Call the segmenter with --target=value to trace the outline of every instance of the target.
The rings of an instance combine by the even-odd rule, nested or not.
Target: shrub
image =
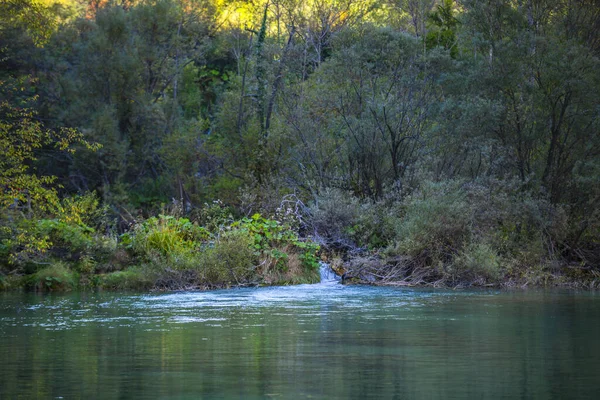
[[[217,233],[225,227],[231,225],[234,221],[232,209],[224,205],[222,201],[216,200],[211,203],[205,203],[196,214],[196,221],[210,232]]]
[[[253,277],[254,266],[256,260],[256,256],[252,247],[253,239],[246,232],[239,230],[236,230],[224,233],[214,245],[214,247],[206,249],[201,255],[199,268],[201,279],[204,283],[228,283],[239,284],[244,283]]]
[[[327,244],[341,244],[350,245],[350,239],[348,229],[357,223],[360,210],[360,204],[358,199],[340,190],[334,189],[329,189],[317,198],[314,204],[310,209],[310,216],[309,221],[314,231],[320,236],[324,238]]]
[[[0,275],[0,290],[10,290],[20,288],[24,286],[24,280],[25,280],[22,276],[16,275]]]
[[[396,221],[394,217],[395,205],[384,202],[374,202],[370,200],[361,200],[348,193],[337,190],[328,190],[318,197],[314,205],[310,208],[309,223],[313,228],[329,247],[344,247],[351,249],[356,246],[373,250],[379,248],[386,247],[394,236],[394,225]]]
[[[52,247],[58,252],[60,248],[70,252],[84,252],[92,246],[93,240],[91,235],[95,233],[94,229],[82,224],[69,223],[62,220],[52,219],[54,220],[42,219],[37,222],[37,231],[43,236],[48,237],[52,243]]]
[[[471,282],[482,280],[485,282],[492,283],[497,281],[501,278],[500,258],[494,249],[489,245],[485,243],[472,243],[461,251],[454,261],[451,270],[456,273],[455,280],[467,280]]]
[[[105,265],[113,261],[116,255],[120,250],[118,246],[118,240],[116,236],[95,235],[90,249],[87,256],[92,259],[100,266]]]
[[[68,224],[71,224],[83,226],[100,226],[106,213],[106,209],[99,206],[99,200],[95,193],[87,193],[80,196],[69,197],[62,200],[59,209],[60,211],[58,216],[60,220]]]
[[[232,229],[241,231],[249,235],[252,239],[251,245],[255,255],[269,258],[274,261],[275,266],[287,263],[289,252],[295,252],[300,254],[300,258],[304,267],[308,269],[314,269],[318,268],[317,252],[320,248],[319,245],[310,240],[301,240],[298,235],[297,231],[293,229],[287,224],[283,224],[278,221],[264,218],[259,214],[255,214],[250,218],[244,218],[231,225]]]
[[[161,215],[158,217],[153,217],[136,226],[131,233],[124,234],[121,238],[122,245],[130,249],[139,256],[147,259],[153,254],[158,254],[167,257],[174,254],[187,253],[198,249],[201,243],[213,236],[204,228],[192,223],[189,219],[183,218],[177,218],[170,216]]]
[[[22,267],[32,264],[46,263],[53,259],[69,260],[76,261],[83,256],[90,255],[103,247],[94,242],[100,237],[89,224],[99,223],[105,211],[98,208],[98,200],[94,194],[85,194],[87,195],[63,199],[56,207],[54,215],[45,214],[43,218],[28,218],[16,215],[9,219],[0,233],[0,258],[5,259],[7,263]]]
[[[30,286],[39,291],[67,291],[76,288],[80,276],[75,272],[71,271],[63,262],[56,262],[50,266],[39,271],[32,275],[29,279],[29,286]]]
[[[375,203],[369,201],[361,202],[354,225],[345,229],[349,236],[358,246],[367,248],[371,250],[387,247],[395,235],[395,226],[397,223],[396,204],[387,204],[383,202]]]
[[[103,289],[112,290],[147,290],[154,287],[157,278],[156,274],[146,268],[136,267],[132,267],[125,270],[110,273],[98,276],[96,280],[96,286]]]
[[[307,267],[306,253],[298,253],[289,248],[285,248],[281,251],[286,255],[284,264],[285,268],[281,268],[266,256],[259,264],[260,266],[259,271],[262,282],[270,285],[275,284],[283,285],[294,284],[300,284],[317,283],[320,279],[319,269],[318,268],[319,265],[316,256],[314,262],[316,266]]]
[[[426,257],[430,262],[437,261],[443,261],[458,253],[469,236],[469,226],[471,222],[471,211],[466,200],[466,193],[455,183],[429,183],[424,185],[420,191],[405,200],[403,207],[404,215],[399,219],[395,234],[395,246],[391,249],[392,253],[404,254],[415,257]]]
[[[97,263],[92,256],[87,255],[80,258],[78,262],[74,264],[74,269],[78,272],[83,275],[92,275],[95,271]]]
[[[25,266],[30,263],[37,263],[46,262],[53,257],[64,259],[77,259],[84,253],[90,249],[93,242],[92,237],[94,230],[84,225],[79,225],[65,222],[59,219],[46,219],[34,220],[22,219],[14,229],[13,238],[7,238],[2,241],[3,246],[9,254],[9,263],[19,266]]]

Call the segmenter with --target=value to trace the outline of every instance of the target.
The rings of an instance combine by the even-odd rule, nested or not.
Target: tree
[[[382,28],[371,28],[359,33],[349,32],[340,42],[332,57],[313,78],[320,93],[319,102],[313,105],[307,104],[308,110],[299,115],[313,116],[312,131],[316,133],[324,130],[333,134],[332,145],[341,139],[344,143],[343,156],[339,163],[327,163],[333,168],[339,168],[336,173],[326,173],[332,177],[327,184],[351,190],[358,195],[379,198],[383,196],[387,188],[402,184],[404,178],[418,159],[425,142],[424,135],[430,126],[439,94],[436,78],[444,64],[443,58],[436,54],[429,58],[421,53],[419,41],[409,35]],[[298,113],[289,126],[294,128],[299,146],[321,139],[309,137],[311,129],[303,128]],[[310,165],[311,155],[303,162],[304,167]],[[323,177],[324,173],[319,171],[319,176]],[[323,124],[327,127],[317,127]]]
[[[80,19],[69,25],[54,37],[48,52],[44,86],[45,112],[56,124],[77,127],[89,138],[105,144],[101,150],[92,154],[81,152],[68,162],[70,169],[63,174],[68,174],[73,190],[99,190],[107,203],[125,206],[136,203],[135,199],[167,200],[180,192],[179,184],[158,179],[166,166],[159,153],[163,139],[172,133],[184,117],[181,107],[182,100],[188,104],[191,100],[186,96],[192,91],[185,85],[196,85],[193,79],[182,79],[187,68],[201,68],[209,40],[210,16],[205,9],[194,7],[184,8],[184,3],[171,0],[147,0],[125,7],[108,5],[97,10],[91,19]],[[152,195],[145,196],[143,191],[153,191]],[[199,114],[190,118],[202,118]],[[156,182],[165,182],[161,187]]]
[[[0,152],[4,155],[0,160],[0,208],[16,211],[25,207],[28,216],[32,216],[34,212],[46,213],[55,211],[59,205],[58,199],[56,177],[37,173],[35,167],[35,162],[42,151],[52,149],[61,152],[74,152],[74,144],[82,144],[90,150],[96,150],[100,146],[96,144],[91,144],[84,140],[82,134],[73,129],[66,128],[55,130],[47,129],[37,117],[36,111],[28,104],[12,105],[6,98],[12,93],[25,90],[23,83],[12,86],[4,82],[0,86],[1,98],[5,98],[0,103]]]
[[[449,50],[452,57],[456,58],[458,54],[457,37],[457,29],[459,22],[455,15],[454,4],[454,0],[443,0],[443,2],[436,7],[436,10],[430,13],[428,19],[432,27],[427,33],[426,40],[427,48],[430,49],[434,47],[439,46]]]

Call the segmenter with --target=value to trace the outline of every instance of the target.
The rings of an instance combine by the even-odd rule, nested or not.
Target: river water
[[[60,295],[38,295],[30,293],[0,293],[0,399],[30,398],[107,399],[430,399],[470,398],[479,399],[597,399],[600,394],[600,294],[591,292],[555,291],[450,291],[344,286],[332,282],[316,285],[158,294],[75,293]]]

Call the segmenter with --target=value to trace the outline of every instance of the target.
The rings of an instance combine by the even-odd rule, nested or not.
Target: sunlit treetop
[[[266,6],[268,10],[268,31],[273,32],[293,25],[297,27],[311,23],[347,24],[358,18],[366,22],[374,23],[390,19],[391,12],[398,12],[391,2],[383,0],[172,0],[180,5],[184,12],[207,13],[211,14],[217,27],[223,29],[237,28],[242,29],[256,29],[260,22]],[[35,2],[40,6],[47,7],[58,5],[76,10],[88,18],[93,18],[98,10],[109,5],[115,5],[126,9],[138,4],[159,2],[164,0],[10,0],[30,3]]]
[[[25,29],[37,45],[41,45],[47,41],[56,25],[56,21],[52,17],[46,0],[3,0],[0,4],[0,35],[5,30],[13,27],[17,27]]]

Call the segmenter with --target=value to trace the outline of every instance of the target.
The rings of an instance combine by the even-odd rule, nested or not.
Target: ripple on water
[[[161,324],[178,324],[199,323],[208,326],[220,327],[233,316],[245,320],[266,315],[285,318],[292,316],[304,320],[316,317],[323,318],[336,315],[343,317],[352,315],[366,321],[381,319],[412,320],[419,318],[414,311],[425,307],[429,308],[446,303],[454,298],[475,295],[487,297],[494,296],[495,292],[470,292],[417,290],[402,288],[386,288],[354,286],[346,286],[334,283],[322,284],[224,290],[208,292],[184,292],[138,295],[94,294],[76,301],[68,296],[47,298],[38,303],[23,306],[20,313],[11,319],[0,319],[2,326],[16,325],[62,330],[93,324],[114,327],[138,324],[154,325],[157,330],[165,327]],[[397,315],[397,310],[403,310],[402,315]],[[252,326],[243,322],[240,326]],[[253,326],[264,326],[262,322]]]

